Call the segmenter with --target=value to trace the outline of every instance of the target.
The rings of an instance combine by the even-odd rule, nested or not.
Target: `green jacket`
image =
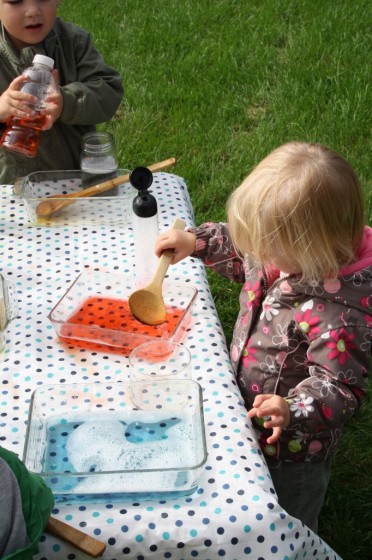
[[[3,520],[0,529],[0,555],[3,560],[30,560],[37,551],[40,537],[46,525],[54,504],[52,492],[45,484],[41,477],[29,472],[24,465],[18,458],[16,454],[0,447],[0,461],[3,468],[3,476],[0,481],[0,496],[8,498],[0,501],[0,516]],[[12,542],[17,544],[22,543],[18,550],[14,551],[14,547],[11,546],[12,551],[7,550],[7,546],[9,537],[7,533],[10,528],[12,532]],[[17,519],[17,529],[12,523],[13,519]],[[11,525],[6,525],[9,520]],[[6,555],[2,556],[5,549]],[[21,507],[22,511],[17,511]],[[5,488],[1,486],[6,484]]]
[[[108,121],[114,116],[123,96],[122,80],[118,72],[107,65],[93,44],[89,33],[77,26],[57,18],[54,27],[41,44],[34,47],[26,47],[19,52],[11,46],[0,32],[0,95],[6,90],[13,79],[21,74],[32,62],[34,54],[43,54],[55,59],[55,68],[59,71],[60,87],[64,103],[62,114],[50,130],[41,132],[39,149],[35,159],[12,153],[0,148],[0,184],[13,184],[16,178],[25,176],[34,171],[47,170],[80,169],[81,138],[86,133],[95,129],[96,124]],[[0,135],[6,129],[5,123],[0,123]]]

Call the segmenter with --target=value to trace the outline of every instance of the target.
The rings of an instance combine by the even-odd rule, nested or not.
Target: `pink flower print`
[[[372,316],[367,314],[366,313],[365,318],[366,322],[368,327],[372,327]]]
[[[308,335],[311,340],[315,339],[317,335],[319,335],[320,331],[319,327],[315,326],[319,323],[319,316],[314,315],[312,318],[311,314],[311,310],[307,309],[302,315],[299,311],[295,314],[295,318],[297,322],[299,327],[303,333]]]
[[[347,385],[355,385],[357,381],[357,379],[352,369],[349,369],[345,371],[340,371],[338,375],[340,382],[341,382]]]
[[[270,296],[265,299],[262,304],[262,312],[260,316],[261,321],[264,317],[269,321],[270,321],[272,320],[274,316],[278,315],[279,311],[278,308],[280,304],[279,303],[275,301],[275,298]]]
[[[315,390],[319,391],[322,397],[324,398],[330,395],[334,396],[337,395],[337,387],[335,383],[330,379],[326,377],[322,378],[316,378],[312,377],[311,379],[312,379],[311,385]]]
[[[303,392],[298,397],[294,399],[290,405],[290,410],[294,412],[295,417],[302,417],[300,416],[308,417],[309,412],[313,412],[314,408],[312,404],[314,399],[311,397],[307,397]]]
[[[321,402],[322,413],[324,417],[328,420],[331,420],[333,416],[333,412],[331,408],[328,406],[322,403]]]
[[[260,298],[262,294],[262,290],[260,288],[260,284],[261,283],[257,282],[252,286],[250,282],[246,282],[243,289],[247,292],[249,298],[246,304],[247,308],[250,310],[255,306],[257,307],[259,304]]]
[[[206,248],[206,244],[205,240],[201,239],[197,239],[195,249],[195,251],[200,251]]]
[[[258,383],[254,382],[253,381],[250,385],[250,388],[252,392],[257,393],[261,393],[262,390],[260,385]]]
[[[341,287],[341,283],[339,279],[335,278],[337,279],[326,279],[324,282],[324,286],[325,290],[329,293],[335,293],[339,291]]]
[[[363,308],[372,309],[372,296],[366,296],[361,298],[360,302]]]
[[[211,238],[210,243],[211,245],[216,243],[221,246],[224,244],[224,238],[223,234],[219,231],[217,231]]]
[[[282,366],[285,367],[285,360],[287,356],[287,353],[283,351],[277,354],[275,358],[277,363]]]
[[[346,330],[342,327],[339,332],[334,330],[330,331],[330,337],[332,340],[326,343],[326,346],[331,349],[327,357],[331,360],[338,359],[339,364],[342,365],[346,364],[347,359],[351,357],[349,350],[356,348],[356,345],[352,342],[355,337],[354,333],[347,334]]]
[[[288,294],[292,292],[292,288],[289,283],[285,280],[281,283],[280,288],[282,292]]]
[[[231,351],[231,356],[233,361],[236,362],[239,356],[239,350],[237,346],[235,345],[233,345]]]
[[[242,357],[243,366],[247,368],[250,362],[251,363],[256,362],[256,360],[254,356],[256,352],[256,348],[252,347],[249,347],[250,340],[248,340],[243,350]]]

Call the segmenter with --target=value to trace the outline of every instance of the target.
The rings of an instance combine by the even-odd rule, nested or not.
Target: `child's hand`
[[[59,79],[58,72],[55,68],[52,72],[55,81],[56,87],[54,91],[49,94],[46,99],[46,106],[42,113],[47,116],[47,121],[46,125],[44,129],[46,130],[50,129],[61,114],[63,109],[63,98],[59,86]]]
[[[196,241],[196,237],[193,233],[181,230],[171,229],[159,236],[155,246],[155,253],[159,258],[163,252],[168,249],[174,249],[174,256],[171,264],[175,264],[191,254],[195,249]]]
[[[276,442],[279,438],[284,428],[285,428],[289,425],[290,417],[290,409],[288,403],[281,396],[270,394],[266,394],[264,395],[257,395],[254,400],[252,409],[248,411],[247,416],[251,419],[256,416],[262,418],[267,417],[263,424],[264,428],[273,428],[273,434],[267,438],[267,443],[271,444]]]
[[[25,80],[24,76],[17,76],[10,84],[7,90],[4,91],[0,97],[0,122],[6,122],[10,116],[15,116],[19,118],[30,118],[34,117],[36,113],[31,108],[29,105],[35,102],[35,97],[31,94],[19,91],[20,88]]]

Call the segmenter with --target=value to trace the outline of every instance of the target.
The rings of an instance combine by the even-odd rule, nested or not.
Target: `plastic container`
[[[51,311],[49,317],[59,338],[66,344],[108,353],[116,353],[128,356],[134,348],[145,342],[162,339],[180,342],[190,322],[192,307],[197,295],[197,289],[176,277],[167,277],[163,284],[163,296],[167,311],[167,319],[163,324],[156,326],[145,325],[137,320],[131,315],[128,304],[128,298],[135,288],[135,280],[133,276],[97,271],[84,271],[78,277]]]
[[[125,501],[172,498],[191,494],[197,489],[204,464],[207,458],[201,387],[197,382],[190,380],[176,380],[177,391],[185,397],[183,406],[172,412],[161,407],[169,398],[166,381],[159,381],[155,389],[157,395],[145,410],[138,410],[132,402],[129,382],[44,385],[35,390],[31,399],[23,460],[27,468],[33,473],[40,475],[51,489],[57,503]]]
[[[59,170],[57,171],[44,171],[34,172],[17,180],[14,186],[14,194],[23,197],[30,223],[35,226],[66,226],[89,225],[100,225],[115,226],[126,225],[132,221],[132,201],[136,194],[136,190],[131,186],[129,182],[125,182],[117,188],[117,194],[111,197],[105,196],[97,196],[84,197],[75,199],[71,198],[72,204],[46,218],[40,218],[37,214],[37,208],[39,204],[50,197],[82,191],[82,170]],[[129,175],[129,171],[125,169],[118,169],[118,175]]]
[[[130,176],[130,181],[133,187],[138,190],[138,195],[134,198],[132,206],[133,212],[133,228],[134,236],[136,288],[146,287],[152,279],[158,265],[158,259],[155,253],[155,244],[159,234],[158,223],[158,212],[156,199],[148,190],[153,181],[153,176],[150,170],[145,167],[137,167],[132,172]]]
[[[54,60],[46,56],[38,54],[34,57],[32,65],[22,73],[27,79],[19,90],[28,93],[34,96],[38,100],[29,106],[37,113],[35,117],[26,119],[13,116],[8,119],[7,123],[7,127],[2,136],[0,141],[0,145],[7,150],[21,154],[28,157],[35,157],[40,141],[40,131],[44,129],[47,125],[46,116],[39,114],[45,106],[45,100],[50,91],[55,88],[55,84],[52,72],[54,64]]]

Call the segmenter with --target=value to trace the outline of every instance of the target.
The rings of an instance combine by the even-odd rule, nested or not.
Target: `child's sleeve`
[[[37,551],[41,534],[44,530],[53,507],[54,501],[52,493],[40,477],[29,472],[16,454],[0,447],[0,557],[4,560],[30,560]]]
[[[371,328],[361,322],[353,324],[339,326],[324,332],[312,340],[307,353],[309,377],[289,391],[287,399],[290,406],[291,416],[291,425],[300,426],[304,433],[309,432],[313,433],[325,426],[333,430],[338,437],[343,426],[351,416],[356,413],[367,394],[366,385],[367,376],[370,368],[370,358],[364,344],[368,344]]]
[[[235,251],[230,235],[228,225],[224,223],[206,223],[196,227],[188,227],[187,230],[195,234],[197,239],[196,242],[196,248],[194,252],[191,256],[201,259],[205,265],[212,269],[219,274],[238,283],[243,283],[245,280],[244,261]]]
[[[70,66],[75,66],[74,79],[66,83],[61,82],[60,89],[63,99],[63,109],[60,119],[63,123],[74,125],[92,125],[109,121],[115,114],[123,97],[123,88],[122,79],[118,71],[106,64],[102,56],[95,47],[89,34],[82,31],[80,36],[75,37],[73,49],[74,62],[71,60]],[[58,70],[64,75],[64,67]]]

